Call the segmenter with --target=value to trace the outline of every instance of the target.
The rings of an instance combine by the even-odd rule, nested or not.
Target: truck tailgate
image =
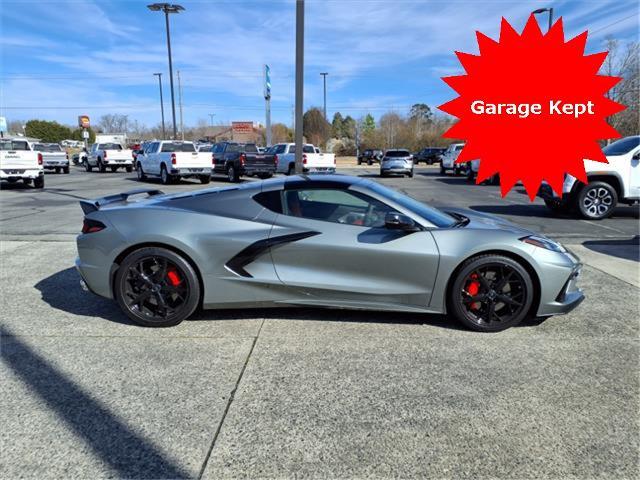
[[[26,168],[39,168],[38,161],[38,155],[36,152],[28,151],[12,151],[0,151],[0,168],[3,169]]]
[[[320,169],[335,168],[335,158],[334,154],[316,153],[305,153],[307,160],[305,167],[311,170],[314,169]]]
[[[247,167],[256,169],[259,168],[271,169],[275,168],[275,163],[273,155],[258,154],[248,153],[244,155],[246,155],[245,168]]]
[[[206,152],[198,153],[200,152],[176,152],[176,163],[175,167],[180,168],[212,168],[211,158],[211,154]]]

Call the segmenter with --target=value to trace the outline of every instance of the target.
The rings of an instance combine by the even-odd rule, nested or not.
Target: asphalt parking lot
[[[532,320],[499,334],[480,334],[462,330],[445,316],[311,309],[205,311],[171,329],[146,329],[132,325],[114,303],[82,291],[72,264],[76,255],[74,239],[83,223],[78,201],[140,187],[132,173],[88,173],[74,167],[69,175],[47,175],[44,191],[16,185],[0,190],[0,236],[2,288],[0,450],[0,476],[7,478],[116,477],[141,478],[391,478],[489,478],[638,478],[640,429],[639,314],[638,207],[620,207],[612,218],[599,222],[552,216],[538,198],[532,205],[521,188],[501,199],[498,187],[469,185],[464,178],[439,175],[437,167],[419,167],[414,178],[385,178],[380,181],[437,206],[452,205],[500,215],[567,244],[585,263],[581,283],[587,300],[568,316]],[[341,172],[377,178],[377,167],[341,168]],[[168,191],[203,188],[197,181],[157,188]]]

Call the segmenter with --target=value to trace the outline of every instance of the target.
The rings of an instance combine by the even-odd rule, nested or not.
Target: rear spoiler
[[[81,200],[79,203],[84,213],[87,214],[98,210],[102,207],[109,204],[121,202],[126,202],[130,196],[145,194],[150,197],[152,196],[164,194],[161,190],[148,188],[142,188],[107,196],[93,200]]]

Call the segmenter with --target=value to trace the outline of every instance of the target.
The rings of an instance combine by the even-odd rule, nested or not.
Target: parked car
[[[238,182],[242,176],[254,176],[264,179],[272,177],[276,170],[275,157],[270,155],[259,153],[255,144],[251,143],[222,142],[214,145],[211,151],[213,166],[213,173],[224,174],[230,182]]]
[[[385,152],[380,165],[380,176],[383,177],[393,174],[405,175],[412,178],[414,174],[414,165],[412,153],[405,149],[390,149]]]
[[[44,179],[43,158],[42,153],[34,151],[32,147],[27,140],[23,139],[2,138],[0,141],[0,180],[10,183],[15,183],[21,179],[25,185],[33,184],[35,188],[43,188],[45,183]]]
[[[441,157],[444,153],[446,149],[437,147],[428,147],[422,149],[414,155],[414,163],[418,164],[423,162],[429,165],[436,163],[441,162]]]
[[[163,184],[173,183],[182,178],[197,178],[204,184],[210,183],[212,164],[211,153],[205,152],[197,152],[193,142],[169,140],[171,141],[155,141],[148,143],[142,153],[137,155],[137,177],[139,181],[144,181],[149,176],[158,176]]]
[[[45,171],[52,170],[58,173],[62,172],[66,174],[70,173],[69,158],[67,153],[63,150],[59,144],[55,143],[35,143],[33,146],[34,150],[41,153],[43,158],[43,167]]]
[[[448,146],[442,156],[440,170],[440,174],[444,174],[448,171],[452,171],[456,175],[462,174],[464,167],[460,165],[455,163],[455,161],[463,148],[465,144],[463,143],[454,143]]]
[[[319,149],[311,144],[304,144],[302,159],[304,173],[331,173],[335,172],[336,163],[334,154],[320,153]],[[280,143],[274,145],[267,151],[267,155],[274,156],[277,167],[277,172],[291,175],[295,173],[295,143]]]
[[[383,155],[383,151],[378,149],[365,149],[357,158],[357,162],[359,166],[363,163],[367,163],[367,165],[371,165],[375,162],[376,163],[380,163],[382,159]]]
[[[213,144],[207,143],[199,143],[201,144],[196,144],[196,148],[198,152],[211,152],[211,150],[213,146]]]
[[[473,183],[478,173],[480,163],[480,159],[476,159],[466,163],[466,174],[468,182]],[[494,175],[482,182],[482,184],[488,184],[495,185],[499,184],[499,174],[494,174]]]
[[[84,163],[86,171],[90,173],[95,166],[99,172],[104,173],[108,167],[113,172],[120,168],[125,168],[127,172],[133,172],[133,152],[129,149],[124,148],[120,143],[106,142],[108,143],[94,143],[85,158]]]
[[[636,135],[624,138],[610,144],[602,149],[609,163],[596,162],[589,160],[584,161],[585,170],[587,175],[588,183],[583,183],[571,175],[566,175],[563,184],[561,197],[554,192],[548,184],[543,184],[538,194],[543,198],[547,207],[554,212],[565,213],[576,211],[585,219],[598,220],[609,217],[620,202],[629,205],[640,203],[640,136]]]
[[[576,283],[582,266],[579,259],[557,242],[496,216],[464,209],[437,209],[370,180],[342,175],[306,175],[244,184],[239,188],[223,188],[167,195],[156,189],[129,192],[80,202],[84,215],[82,233],[77,237],[78,257],[76,263],[83,287],[98,295],[114,300],[131,320],[144,326],[163,327],[179,324],[199,307],[210,309],[275,306],[311,306],[448,314],[470,329],[494,333],[516,325],[528,317],[540,317],[568,313],[585,298]],[[128,201],[133,195],[146,195],[134,202]]]

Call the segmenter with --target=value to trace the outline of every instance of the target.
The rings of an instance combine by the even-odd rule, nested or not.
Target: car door
[[[640,198],[640,147],[636,148],[630,152],[630,161],[629,184],[629,197],[636,199]]]
[[[377,308],[424,308],[429,304],[439,260],[437,247],[431,233],[425,230],[411,233],[384,228],[385,213],[395,210],[381,201],[359,192],[349,190],[302,188],[282,191],[282,213],[276,217],[270,237],[272,259],[279,279],[314,304],[357,306]]]

